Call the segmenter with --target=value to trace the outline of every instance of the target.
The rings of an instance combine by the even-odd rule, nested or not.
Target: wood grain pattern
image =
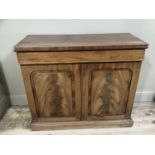
[[[91,98],[89,102],[90,102],[90,113],[89,115],[97,116],[101,117],[105,115],[114,115],[123,114],[125,113],[126,105],[129,89],[132,74],[128,69],[124,69],[112,70],[108,69],[110,70],[103,70],[93,71],[92,75],[91,90]]]
[[[129,118],[131,118],[132,109],[133,105],[136,92],[138,81],[139,76],[142,62],[138,62],[132,65],[132,72],[133,72],[130,88],[129,93],[127,106],[126,111],[126,116],[127,120]]]
[[[45,72],[47,71],[41,72],[37,71],[39,72],[34,72],[31,76],[31,80],[33,81],[32,86],[34,83],[34,89],[36,96],[37,101],[38,113],[39,117],[65,117],[74,116],[75,112],[75,98],[73,90],[72,86],[74,81],[73,77],[72,72],[62,71],[63,72],[57,71],[51,71]]]
[[[19,63],[20,63],[27,95],[32,118],[32,129],[35,130],[57,129],[62,128],[97,127],[130,126],[133,124],[131,117],[132,108],[142,60],[144,59],[145,49],[149,45],[131,34],[125,33],[127,34],[102,34],[80,35],[32,35],[28,36],[15,46],[15,50],[17,53]]]
[[[69,129],[73,128],[71,129],[76,129],[93,128],[111,128],[118,127],[116,128],[121,127],[131,127],[133,124],[133,120],[131,119],[120,119],[122,120],[118,119],[120,120],[115,120],[93,121],[92,120],[86,121],[80,121],[64,122],[40,122],[36,121],[32,122],[31,127],[31,128],[33,131],[44,130],[56,130]]]
[[[94,62],[114,62],[137,61],[142,61],[144,57],[144,50],[113,50],[111,51],[103,51],[97,52],[99,51],[94,51],[88,52],[90,51],[78,52],[73,51],[67,52],[27,52],[17,53],[18,57],[19,63],[24,65],[27,64],[51,64],[70,63],[75,63]]]
[[[137,62],[133,63],[105,63],[87,64],[83,64],[82,69],[83,80],[82,95],[82,109],[83,119],[86,120],[97,119],[95,120],[106,119],[113,119],[118,115],[122,114],[126,117],[128,116],[127,112],[131,107],[128,106],[133,104],[133,100],[134,98],[133,94],[135,94],[135,89],[132,88],[135,84],[135,88],[138,77],[141,63]],[[133,79],[133,73],[135,77]]]
[[[95,50],[120,49],[144,49],[148,47],[148,44],[131,34],[127,33],[123,33],[117,34],[119,33],[115,34],[91,34],[71,35],[29,35],[15,46],[15,50],[16,52],[31,51],[35,52],[42,51],[61,51],[84,50]]]
[[[79,84],[80,82],[80,72],[79,65],[77,64],[75,65],[45,65],[47,66],[42,65],[22,66],[22,70],[25,84],[27,93],[28,93],[28,99],[31,111],[33,115],[32,116],[33,120],[35,120],[39,118],[48,118],[48,117],[52,118],[51,121],[56,121],[59,119],[62,121],[64,121],[79,120],[81,116],[81,98],[80,89],[81,89]]]

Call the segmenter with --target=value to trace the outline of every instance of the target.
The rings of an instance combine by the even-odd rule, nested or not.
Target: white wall
[[[110,33],[129,32],[139,37],[150,44],[148,50],[147,50],[145,59],[143,63],[137,90],[136,99],[138,101],[142,100],[144,101],[148,101],[152,100],[155,90],[155,20],[0,20],[0,60],[5,76],[8,86],[10,92],[10,96],[13,104],[17,104],[21,105],[23,104],[27,104],[27,100],[26,100],[24,87],[21,74],[19,65],[17,61],[16,55],[13,51],[13,46],[27,35],[30,34],[72,34],[95,33]]]

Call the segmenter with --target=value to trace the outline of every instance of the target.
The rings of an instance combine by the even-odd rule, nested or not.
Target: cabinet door
[[[25,84],[31,111],[33,118],[33,119],[37,119],[45,121],[64,121],[79,120],[81,115],[81,111],[80,86],[80,78],[79,65],[69,65],[65,64],[67,65],[40,65],[22,66],[22,68]]]
[[[83,64],[82,69],[83,80],[82,82],[83,88],[82,93],[82,97],[83,113],[82,111],[83,118],[88,120],[91,119],[98,119],[96,120],[103,119],[119,119],[126,118],[130,117],[132,106],[133,101],[137,83],[140,66],[140,63],[136,62],[132,62],[134,63],[99,63],[87,64]]]

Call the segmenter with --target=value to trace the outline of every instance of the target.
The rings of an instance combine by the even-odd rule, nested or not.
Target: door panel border
[[[80,74],[80,65],[78,64],[64,64],[66,65],[61,64],[59,65],[25,65],[21,66],[21,68],[23,75],[25,87],[27,94],[29,105],[32,117],[32,120],[37,120],[39,119],[37,111],[37,105],[36,107],[37,102],[35,98],[36,98],[34,91],[34,89],[32,83],[31,74],[33,74],[35,72],[41,71],[45,72],[54,70],[55,71],[71,71],[74,76],[74,88],[75,104],[75,117],[52,117],[54,118],[50,117],[46,119],[46,117],[45,116],[45,121],[49,119],[49,120],[54,121],[58,121],[58,119],[64,121],[69,121],[74,120],[72,121],[78,120],[78,122],[81,118],[81,96],[80,89],[81,91],[80,79],[81,75]],[[44,117],[42,117],[40,118],[44,119]]]
[[[106,62],[108,63],[88,63],[82,64],[81,69],[82,67],[82,73],[83,77],[82,84],[83,84],[82,91],[82,119],[84,120],[107,120],[119,118],[122,119],[131,118],[131,115],[134,98],[135,93],[137,85],[139,73],[141,65],[141,62],[124,62],[110,63]],[[124,115],[114,115],[104,116],[103,119],[102,118],[89,116],[89,108],[90,96],[91,74],[93,70],[96,70],[97,65],[101,64],[105,67],[100,67],[103,69],[107,69],[105,70],[112,69],[127,69],[131,71],[132,73],[129,88],[128,96],[126,104],[125,111]]]

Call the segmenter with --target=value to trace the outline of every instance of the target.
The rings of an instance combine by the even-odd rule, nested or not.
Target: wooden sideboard
[[[31,130],[38,130],[61,129],[70,128],[85,128],[108,127],[116,127],[132,126],[133,122],[131,118],[131,115],[141,63],[144,57],[145,50],[148,46],[148,44],[134,36],[128,33],[124,33],[120,34],[98,34],[76,35],[29,35],[15,46],[15,50],[17,53],[18,60],[20,64],[32,117]]]

